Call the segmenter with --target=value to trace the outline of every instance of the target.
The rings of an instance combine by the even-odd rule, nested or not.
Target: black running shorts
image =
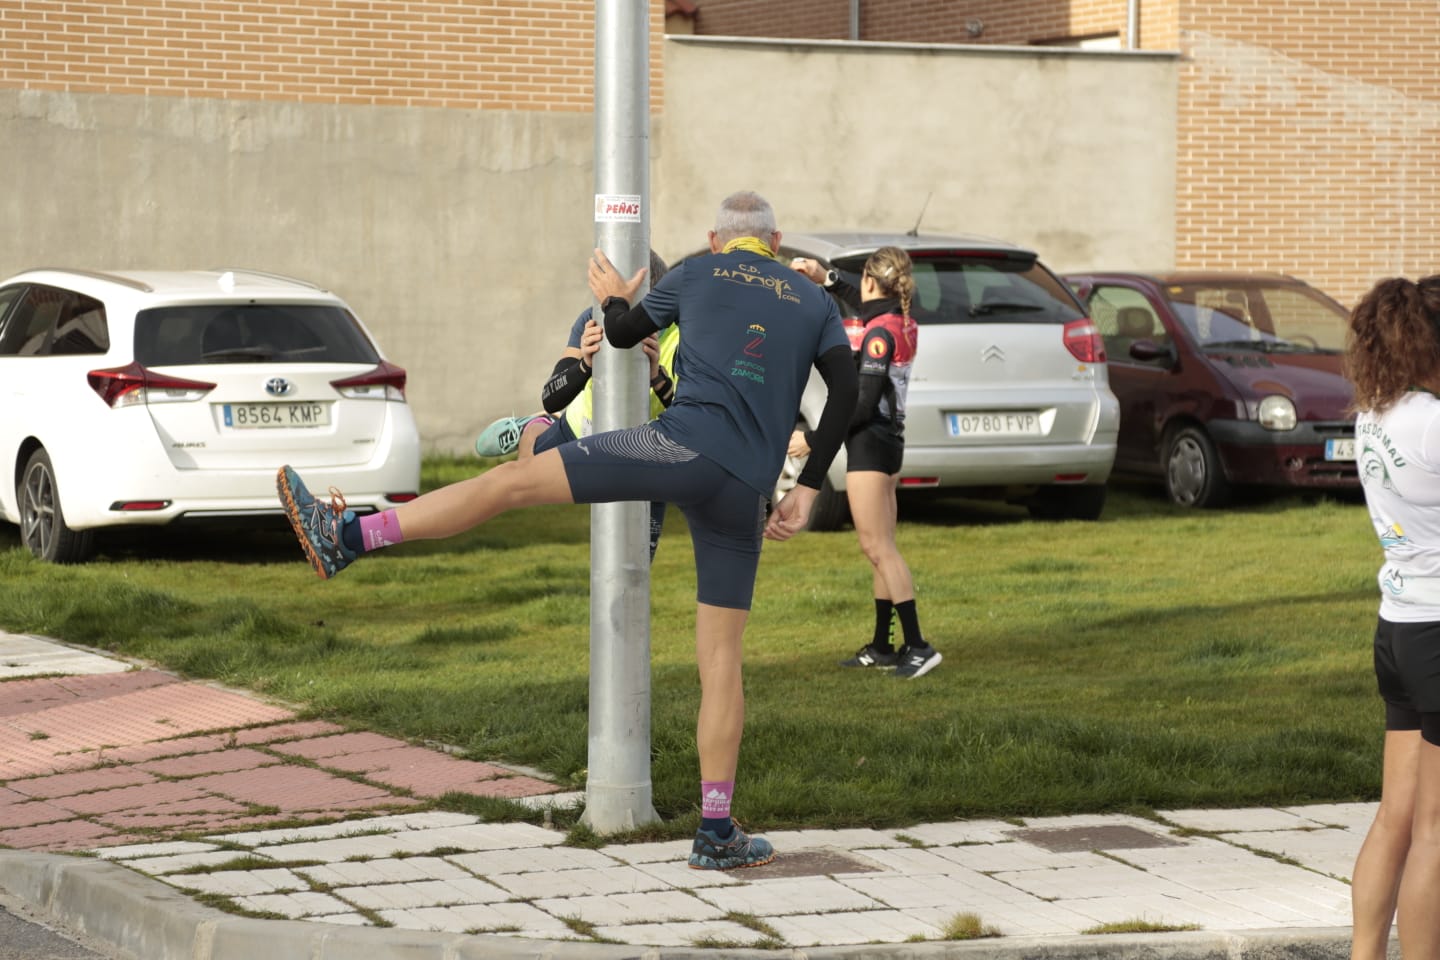
[[[889,424],[872,423],[850,436],[846,441],[847,471],[873,471],[891,475],[899,474],[903,462],[904,446],[903,434],[897,434]]]
[[[760,553],[764,518],[764,500],[759,494],[709,459],[665,437],[651,423],[636,427],[603,433],[562,444],[557,449],[564,464],[573,499],[578,503],[634,501],[659,501],[677,504],[689,523],[696,563],[697,599],[706,605],[749,610]]]
[[[1440,746],[1440,622],[1391,622],[1379,617],[1374,638],[1374,665],[1379,691],[1386,704],[1386,730],[1419,730],[1427,742]]]

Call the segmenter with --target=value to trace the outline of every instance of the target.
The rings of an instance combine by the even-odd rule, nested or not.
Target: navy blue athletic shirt
[[[777,261],[749,251],[694,257],[671,269],[639,304],[659,329],[679,322],[680,341],[675,365],[678,385],[674,402],[656,421],[657,428],[670,438],[712,460],[765,497],[773,491],[797,417],[800,399],[815,360],[829,349],[850,345],[836,303],[822,288]]]

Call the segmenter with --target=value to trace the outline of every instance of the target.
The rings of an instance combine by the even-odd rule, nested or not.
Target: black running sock
[[[733,821],[727,816],[722,818],[702,818],[701,829],[706,830],[722,841],[728,839],[733,833]]]
[[[893,652],[893,645],[891,635],[891,625],[893,606],[889,599],[874,598],[876,616],[874,634],[871,645],[876,651],[883,653]]]
[[[352,517],[341,524],[341,540],[347,549],[357,554],[363,552],[364,539],[361,531],[358,517]]]
[[[916,608],[915,600],[911,599],[894,605],[902,627],[904,645],[914,648],[924,648],[928,646],[920,630]]]

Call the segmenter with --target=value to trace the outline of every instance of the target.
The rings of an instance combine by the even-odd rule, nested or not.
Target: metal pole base
[[[648,823],[658,822],[660,818],[653,808],[651,798],[651,785],[647,782],[642,784],[626,785],[589,784],[587,788],[585,808],[580,822],[596,833],[605,835],[633,830]]]

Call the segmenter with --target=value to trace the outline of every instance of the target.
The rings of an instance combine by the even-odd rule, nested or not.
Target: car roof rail
[[[322,287],[312,282],[284,274],[246,268],[232,268],[223,267],[215,268],[215,272],[220,274],[229,273],[233,275],[246,275],[291,283],[323,292],[328,292]]]
[[[25,272],[54,272],[86,277],[122,285],[146,293],[154,292],[154,288],[143,281],[118,274],[74,268],[62,267],[40,267],[32,268]]]

